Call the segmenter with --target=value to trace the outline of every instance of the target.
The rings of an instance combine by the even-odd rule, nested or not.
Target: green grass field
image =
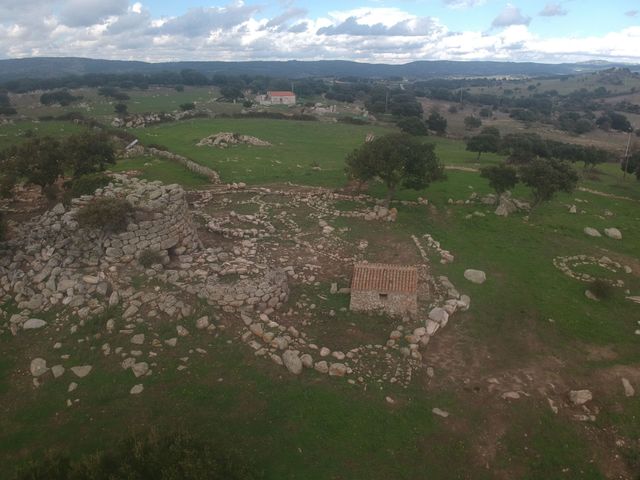
[[[298,378],[257,359],[238,343],[227,343],[225,336],[205,340],[206,359],[192,362],[188,371],[177,373],[178,358],[197,346],[196,340],[185,341],[165,369],[146,379],[144,396],[130,397],[125,372],[99,354],[102,339],[72,350],[80,358],[90,358],[98,373],[82,381],[83,401],[72,408],[65,407],[67,382],[52,382],[34,390],[27,371],[30,350],[51,348],[49,339],[34,335],[0,337],[0,430],[0,454],[7,471],[50,449],[67,451],[74,457],[102,448],[130,433],[156,428],[166,432],[182,430],[236,446],[262,469],[266,479],[574,479],[634,478],[640,470],[640,399],[623,397],[619,371],[638,379],[640,306],[624,299],[623,289],[616,289],[613,298],[598,303],[584,297],[586,285],[568,277],[552,265],[554,257],[579,254],[609,257],[634,266],[634,274],[617,273],[632,295],[640,295],[640,184],[634,178],[624,181],[615,165],[604,165],[595,174],[583,175],[579,186],[630,199],[617,199],[581,191],[561,195],[535,209],[527,220],[521,212],[504,219],[493,214],[493,207],[480,204],[452,205],[448,199],[465,200],[473,193],[491,193],[487,182],[474,171],[447,170],[447,179],[422,191],[400,190],[398,199],[429,198],[430,206],[399,206],[398,223],[386,225],[358,224],[349,235],[368,235],[372,241],[391,234],[405,242],[385,245],[387,249],[412,248],[409,235],[431,234],[456,256],[453,264],[442,265],[432,258],[432,273],[446,276],[473,300],[469,312],[456,314],[425,350],[425,362],[436,370],[433,381],[420,373],[407,390],[393,386],[360,388],[310,372]],[[312,122],[246,119],[217,119],[168,124],[134,131],[144,143],[158,143],[220,172],[223,181],[254,184],[293,183],[339,188],[345,184],[344,157],[370,133],[384,134],[389,128]],[[113,171],[140,170],[144,178],[199,188],[207,183],[166,159],[136,158],[118,162]],[[479,163],[460,141],[429,137],[445,165],[472,168],[502,160],[496,155],[483,155]],[[273,147],[237,147],[220,150],[195,145],[201,138],[222,131],[250,134],[273,143]],[[566,401],[566,391],[576,388],[592,388],[599,411],[596,423],[575,422]],[[487,379],[495,377],[505,386],[517,376],[528,394],[509,402],[492,393]],[[582,230],[586,225],[600,229],[615,226],[623,232],[623,240],[587,237]],[[489,278],[484,285],[473,285],[463,278],[465,268],[483,269]],[[26,125],[3,127],[1,140],[14,138]],[[52,122],[36,125],[63,134],[71,126]],[[552,414],[545,397],[553,397],[561,407],[559,415]],[[515,197],[528,200],[529,190],[520,184],[514,191]],[[446,420],[431,414],[433,406],[452,413]],[[372,185],[369,193],[380,198],[386,193],[381,185]],[[321,313],[339,305],[317,299]],[[326,335],[326,317],[314,327]],[[577,205],[579,214],[569,214],[571,204]],[[339,226],[349,226],[349,219],[340,219]]]

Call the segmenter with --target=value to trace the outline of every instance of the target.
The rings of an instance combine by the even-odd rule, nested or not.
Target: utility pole
[[[629,152],[631,136],[633,129],[630,129],[625,154],[624,162],[623,175],[623,179],[626,179],[628,165],[629,157]]]

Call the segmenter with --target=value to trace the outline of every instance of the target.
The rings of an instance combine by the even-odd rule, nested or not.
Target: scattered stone
[[[446,418],[450,415],[449,412],[443,410],[439,408],[436,407],[432,409],[432,413],[436,415],[441,417]]]
[[[68,390],[66,391],[70,392],[75,391],[77,389],[78,385],[76,382],[71,382],[68,387]]]
[[[622,378],[622,383],[626,397],[633,397],[635,394],[635,390],[628,379],[626,378]]]
[[[144,362],[140,362],[138,363],[134,363],[132,367],[131,368],[136,378],[147,374],[149,370],[149,366],[148,363]]]
[[[586,235],[593,237],[601,237],[601,236],[600,232],[596,229],[591,227],[585,227],[584,230],[583,230]]]
[[[582,405],[586,403],[591,400],[592,400],[593,396],[591,391],[586,389],[581,390],[574,390],[569,392],[569,397],[571,401],[574,405]]]
[[[179,324],[176,328],[176,329],[178,336],[184,337],[189,335],[189,331],[184,327],[180,325]]]
[[[210,323],[209,322],[209,318],[208,316],[204,316],[199,318],[196,320],[196,327],[198,330],[202,330],[208,328]]]
[[[79,366],[71,367],[71,371],[79,378],[83,378],[87,376],[91,371],[92,370],[92,366],[88,365],[83,365],[85,366]]]
[[[141,384],[136,384],[138,385],[134,385],[130,390],[130,394],[135,395],[142,393],[144,389],[144,386]]]
[[[54,378],[58,378],[64,374],[65,370],[65,368],[61,365],[55,365],[51,367],[52,375],[53,373]]]
[[[47,364],[46,360],[40,358],[36,358],[31,361],[30,368],[31,375],[36,378],[39,377],[48,371]]]
[[[177,337],[173,337],[164,341],[165,344],[171,347],[175,347],[177,345],[177,341],[178,341]]]
[[[131,339],[131,343],[136,345],[140,345],[144,344],[145,339],[145,335],[141,333],[142,334],[137,334],[132,337]]]
[[[511,392],[506,392],[501,395],[503,399],[510,399],[515,400],[520,399],[520,395],[519,393],[514,391],[509,391]]]
[[[389,396],[386,396],[385,399],[388,404],[393,405],[397,402],[391,397]]]
[[[586,291],[585,289],[585,297],[589,299],[594,301],[598,301],[600,300],[594,293],[587,289]]]

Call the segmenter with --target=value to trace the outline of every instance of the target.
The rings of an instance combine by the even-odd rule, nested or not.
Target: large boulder
[[[25,330],[34,329],[38,329],[43,327],[47,324],[44,320],[33,318],[31,318],[26,321],[23,325],[23,329]]]
[[[484,271],[471,269],[467,269],[464,273],[465,278],[473,283],[480,284],[484,283],[486,280],[486,275]]]
[[[583,230],[586,235],[593,237],[601,237],[601,236],[600,232],[596,229],[591,227],[585,227],[584,230]]]
[[[282,358],[284,365],[287,369],[290,372],[297,375],[301,373],[303,368],[303,364],[297,352],[291,350],[287,350],[282,354]]]
[[[604,231],[607,236],[613,239],[617,240],[621,240],[622,238],[622,234],[619,229],[615,228],[611,227],[613,228],[606,228]]]

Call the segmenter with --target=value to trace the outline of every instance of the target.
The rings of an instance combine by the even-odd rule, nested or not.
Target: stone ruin
[[[122,290],[131,288],[124,270],[138,267],[137,259],[146,251],[158,252],[161,263],[147,270],[148,275],[198,296],[212,305],[219,305],[226,311],[274,311],[288,298],[287,275],[280,271],[261,271],[238,282],[227,284],[220,281],[222,275],[243,273],[242,269],[222,265],[228,256],[215,248],[203,248],[194,225],[182,187],[146,181],[115,174],[114,181],[91,196],[74,199],[69,207],[60,204],[16,228],[10,240],[0,244],[0,296],[13,299],[24,314],[12,316],[9,327],[14,335],[28,319],[30,313],[48,310],[57,305],[70,307],[75,314],[81,311],[83,316],[100,315],[106,307],[117,304]],[[98,198],[124,198],[135,208],[125,232],[108,233],[98,228],[82,228],[76,218],[78,210]]]
[[[264,147],[273,145],[271,143],[252,136],[229,132],[220,132],[218,133],[204,138],[197,143],[197,146],[208,146],[222,148],[226,148],[230,146],[243,144],[247,145]]]

